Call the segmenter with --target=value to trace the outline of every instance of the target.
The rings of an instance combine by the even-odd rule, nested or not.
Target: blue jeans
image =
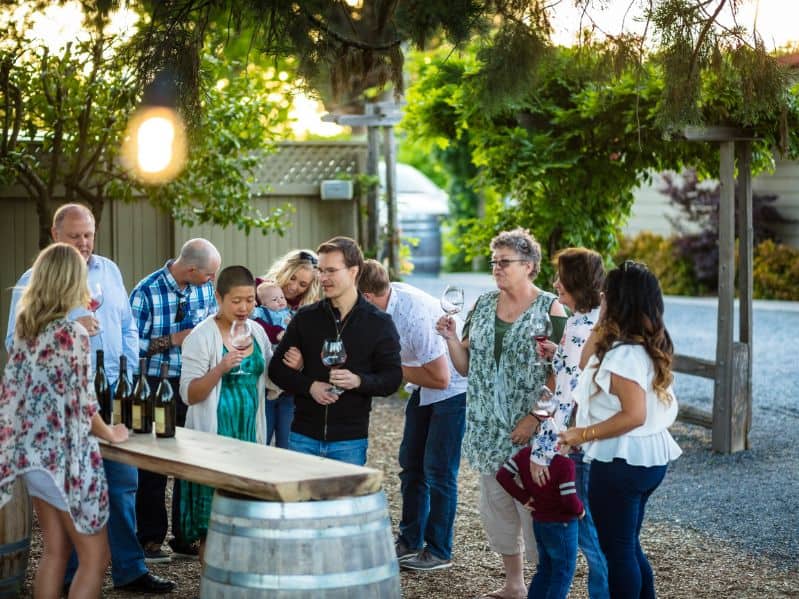
[[[568,595],[576,565],[578,530],[577,520],[574,519],[568,522],[540,522],[534,520],[533,525],[539,557],[537,568],[528,590],[528,599],[566,599]]]
[[[447,560],[451,559],[454,522],[457,503],[457,482],[461,453],[461,445],[465,427],[465,392],[431,405],[421,406],[419,390],[415,390],[407,402],[403,437],[399,451],[400,476],[402,499],[402,514],[399,526],[400,538],[410,549],[420,549],[424,543],[435,557]]]
[[[648,561],[640,545],[639,536],[645,512],[645,506],[648,499],[664,478],[668,466],[645,467],[628,465],[624,460],[617,458],[612,462],[592,461],[589,485],[589,498],[600,545],[607,559],[610,595],[615,599],[655,599],[654,577]]]
[[[365,464],[368,445],[368,438],[340,441],[320,441],[292,431],[289,436],[289,449],[298,452],[323,457],[361,466]]]
[[[582,501],[585,511],[585,516],[578,523],[578,547],[585,557],[588,565],[588,594],[590,599],[609,599],[607,561],[601,549],[589,506],[588,493],[591,463],[583,461],[583,452],[571,452],[569,456],[575,464],[576,474],[575,480],[578,498]]]
[[[112,564],[112,578],[114,586],[124,585],[138,578],[149,571],[144,561],[144,553],[136,535],[136,496],[138,476],[137,468],[121,463],[103,459],[105,474],[108,482],[110,515],[107,525]],[[69,583],[74,576],[77,566],[77,555],[73,549],[67,568],[65,579]]]
[[[289,448],[289,436],[294,415],[294,396],[282,392],[276,400],[266,400],[267,446],[271,443],[273,438],[276,434],[276,447],[287,449]]]

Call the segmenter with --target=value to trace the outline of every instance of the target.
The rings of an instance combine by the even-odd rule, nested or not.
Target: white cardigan
[[[223,340],[215,320],[215,315],[211,315],[197,325],[185,339],[182,348],[182,360],[180,382],[180,396],[188,406],[186,421],[186,428],[217,434],[217,414],[221,384],[221,378],[205,400],[190,406],[188,400],[188,388],[192,381],[205,375],[221,361],[223,353]],[[265,361],[264,371],[258,381],[257,390],[258,404],[256,420],[256,439],[258,443],[265,443],[266,437],[265,403],[265,391],[269,364],[272,354],[271,345],[263,329],[257,325],[252,328],[254,341],[258,343]]]

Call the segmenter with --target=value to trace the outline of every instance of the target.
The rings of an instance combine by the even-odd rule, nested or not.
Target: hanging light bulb
[[[176,108],[174,79],[168,72],[164,71],[157,75],[151,83],[146,86],[141,103],[129,121],[122,147],[122,159],[125,166],[134,177],[147,184],[160,184],[168,182],[175,178],[185,165],[187,149],[185,125]]]

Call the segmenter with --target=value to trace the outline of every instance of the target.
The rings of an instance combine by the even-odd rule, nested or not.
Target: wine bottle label
[[[121,401],[115,399],[113,402],[112,424],[117,424],[122,422],[121,413]]]
[[[166,423],[165,424],[166,417],[165,410],[162,406],[155,409],[155,417],[156,433],[161,434],[165,433]]]
[[[141,406],[135,404],[132,408],[132,416],[133,428],[139,431],[142,427]]]

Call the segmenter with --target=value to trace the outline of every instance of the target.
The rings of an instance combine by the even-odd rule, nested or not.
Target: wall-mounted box
[[[351,180],[323,180],[320,184],[320,198],[323,200],[349,200],[353,199],[354,192],[353,188],[353,184]]]

